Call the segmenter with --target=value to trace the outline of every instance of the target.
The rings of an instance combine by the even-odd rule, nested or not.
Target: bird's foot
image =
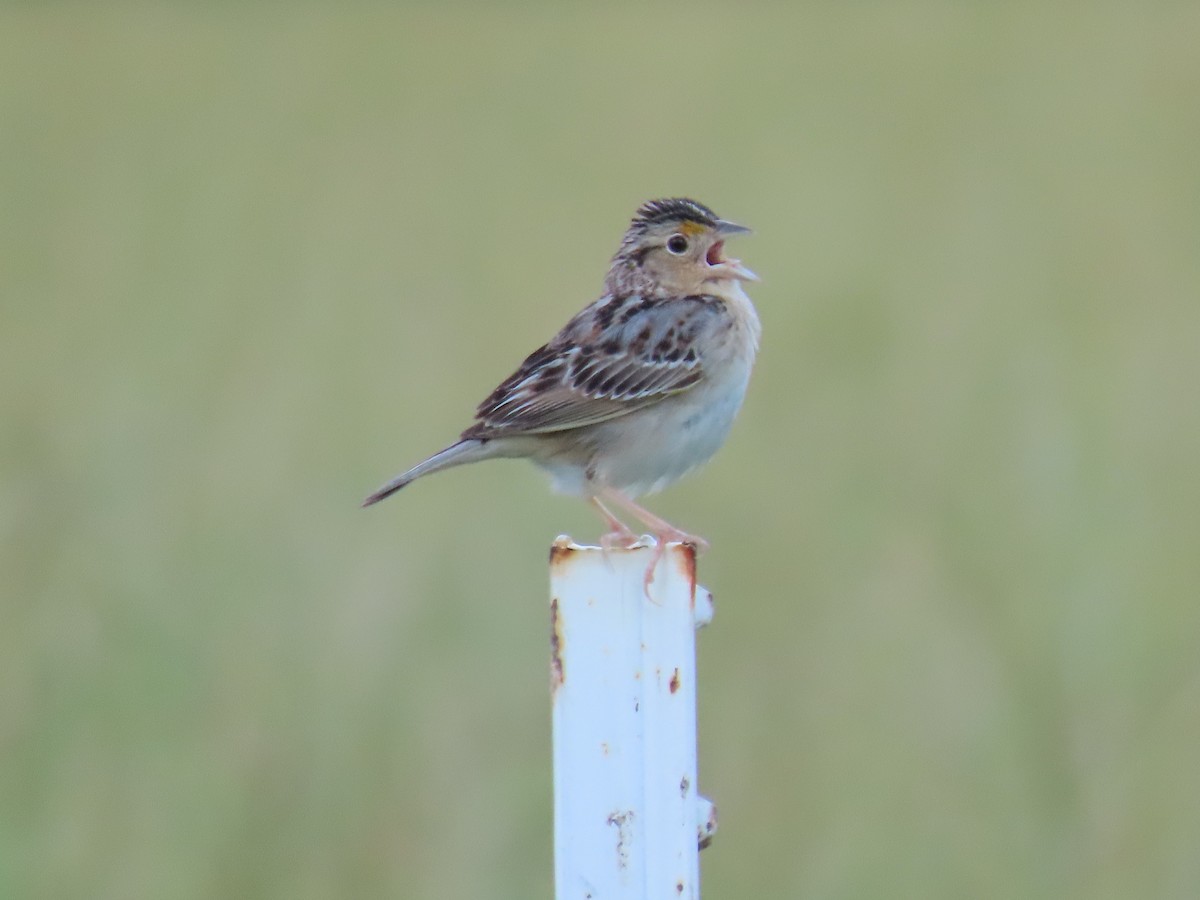
[[[711,549],[710,544],[707,540],[697,535],[690,534],[677,529],[673,529],[668,532],[654,535],[663,548],[668,543],[680,543],[692,546],[698,554],[705,554]]]
[[[605,551],[609,551],[617,549],[631,549],[640,541],[640,537],[629,528],[623,526],[619,528],[614,528],[603,534],[599,540],[601,548]]]
[[[691,546],[696,554],[706,553],[710,548],[709,542],[698,536],[689,534],[675,528],[671,528],[654,533],[656,545],[650,562],[645,572],[643,581],[644,591],[647,598],[652,600],[650,593],[650,587],[654,580],[654,573],[667,548],[669,543],[679,543]]]
[[[602,496],[633,515],[650,529],[655,540],[655,546],[650,563],[644,575],[644,586],[647,598],[650,598],[649,588],[654,579],[654,571],[666,550],[668,544],[674,542],[686,544],[694,548],[696,554],[705,553],[710,549],[709,543],[701,537],[684,532],[644,508],[619,491],[610,488],[600,492]],[[611,513],[598,496],[594,496],[589,499],[609,524],[610,528],[609,535],[619,535],[623,537],[626,532],[633,533]]]

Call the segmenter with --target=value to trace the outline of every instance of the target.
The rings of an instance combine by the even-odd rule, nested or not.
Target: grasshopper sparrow
[[[703,540],[679,530],[634,502],[636,497],[658,491],[706,462],[721,446],[742,403],[759,343],[760,322],[740,283],[758,278],[737,260],[724,257],[725,237],[750,230],[722,219],[699,202],[680,198],[649,201],[638,209],[608,270],[603,295],[576,315],[551,341],[534,352],[477,407],[474,423],[452,444],[387,483],[364,500],[364,507],[384,499],[422,475],[489,458],[528,458],[550,474],[555,490],[584,497],[601,513],[609,529],[601,541],[607,547],[628,545],[638,538],[609,507],[629,513],[652,531],[660,550],[671,540],[707,547]]]

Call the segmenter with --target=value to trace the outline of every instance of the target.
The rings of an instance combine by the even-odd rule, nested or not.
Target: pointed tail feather
[[[361,505],[365,507],[372,505],[392,495],[417,478],[444,469],[488,458],[494,455],[493,448],[489,447],[489,440],[460,440],[392,479],[366,498]]]

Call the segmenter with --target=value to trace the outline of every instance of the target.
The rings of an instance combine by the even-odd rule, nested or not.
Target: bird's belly
[[[677,396],[599,427],[597,433],[597,453],[592,467],[594,481],[621,490],[632,497],[657,492],[708,461],[725,441],[744,396],[746,379],[739,379],[731,383]]]

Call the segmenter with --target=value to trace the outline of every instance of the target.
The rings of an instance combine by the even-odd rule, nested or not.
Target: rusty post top
[[[563,534],[557,537],[551,544],[549,558],[551,571],[560,570],[567,566],[576,555],[582,553],[600,553],[608,555],[635,553],[657,547],[657,541],[652,535],[644,535],[636,542],[626,547],[606,548],[594,545],[582,545],[577,543],[568,535]],[[671,541],[663,551],[679,565],[679,574],[689,583],[694,585],[696,581],[696,547],[691,544]],[[676,554],[675,550],[683,551]]]

